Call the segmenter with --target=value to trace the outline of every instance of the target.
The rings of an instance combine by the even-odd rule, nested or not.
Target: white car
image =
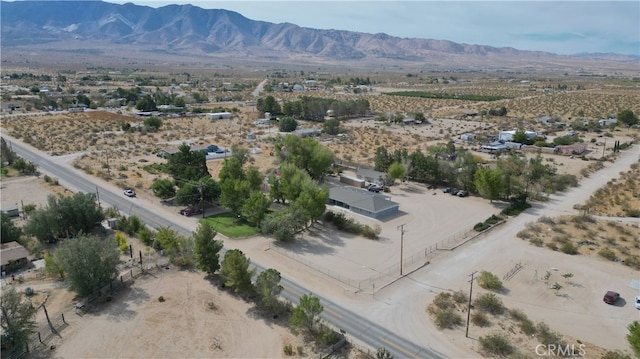
[[[124,195],[128,197],[135,197],[136,195],[136,194],[133,190],[129,189],[125,190],[124,191]]]
[[[636,296],[635,299],[634,304],[636,309],[640,309],[640,296]]]

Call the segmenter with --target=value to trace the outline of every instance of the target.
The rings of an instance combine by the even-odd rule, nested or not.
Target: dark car
[[[182,215],[189,216],[200,214],[203,212],[201,208],[194,207],[192,208],[181,209],[179,213]]]
[[[382,189],[382,187],[376,184],[372,184],[367,187],[368,191],[373,192],[379,193]]]
[[[620,295],[619,293],[612,291],[607,291],[603,298],[603,301],[608,304],[613,305],[619,299]]]
[[[468,191],[464,190],[461,190],[456,193],[456,195],[459,197],[465,197],[469,195]]]
[[[444,193],[448,193],[452,192],[452,189],[449,187],[445,187],[443,190]]]

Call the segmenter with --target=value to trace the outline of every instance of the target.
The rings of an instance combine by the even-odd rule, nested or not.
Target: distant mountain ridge
[[[155,8],[128,3],[123,5],[96,1],[0,1],[2,46],[43,45],[56,42],[73,41],[85,41],[127,45],[175,54],[188,53],[192,55],[205,54],[233,54],[237,56],[264,56],[284,59],[296,56],[310,56],[316,59],[363,61],[378,59],[415,62],[424,61],[448,61],[463,58],[536,58],[553,59],[561,56],[545,52],[517,50],[513,48],[462,44],[444,40],[401,38],[383,34],[375,34],[338,30],[322,30],[301,27],[290,23],[277,24],[249,19],[236,12],[217,9],[204,9],[191,5],[171,5]]]

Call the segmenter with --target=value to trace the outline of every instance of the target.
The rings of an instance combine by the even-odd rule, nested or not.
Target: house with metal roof
[[[377,219],[387,217],[398,213],[399,209],[399,204],[390,200],[387,196],[354,187],[345,187],[338,186],[329,188],[329,195],[328,204],[342,207],[356,213]]]

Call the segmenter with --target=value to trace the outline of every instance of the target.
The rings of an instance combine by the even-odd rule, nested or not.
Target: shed
[[[205,116],[207,116],[207,118],[215,120],[216,119],[227,119],[231,118],[232,114],[233,113],[227,112],[217,112],[213,113],[209,113]]]
[[[573,143],[575,144],[567,145],[559,145],[555,147],[555,152],[560,154],[567,155],[579,155],[583,153],[587,150],[587,144],[583,143]]]
[[[304,138],[307,137],[319,136],[321,134],[321,130],[320,129],[312,128],[301,128],[294,131],[292,132],[297,135]]]
[[[375,169],[364,168],[360,167],[356,169],[356,176],[369,182],[380,184],[384,184],[385,180],[387,177],[386,173],[374,170]]]
[[[348,175],[341,172],[340,177],[340,182],[345,184],[359,188],[364,188],[365,184],[365,180],[363,179]]]
[[[1,244],[0,249],[1,266],[1,270],[4,272],[8,270],[11,271],[27,266],[29,262],[27,258],[30,253],[21,245],[17,242],[14,241],[10,242]]]
[[[6,213],[10,218],[19,217],[19,209],[17,203],[16,205],[4,208],[2,208],[2,212]]]
[[[373,218],[378,219],[399,213],[399,204],[380,194],[357,188],[336,186],[329,189],[328,204],[345,208],[355,213],[361,214]]]

